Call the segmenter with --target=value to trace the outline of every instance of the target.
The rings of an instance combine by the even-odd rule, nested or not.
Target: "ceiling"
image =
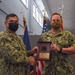
[[[55,13],[53,12],[58,12],[59,13],[63,16],[64,24],[63,26],[65,27],[63,28],[69,30],[75,34],[75,0],[45,0],[47,3],[50,14]]]

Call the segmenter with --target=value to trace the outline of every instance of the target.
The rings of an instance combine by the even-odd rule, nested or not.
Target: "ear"
[[[62,22],[63,24],[64,20],[62,17]]]
[[[50,21],[50,25],[52,23],[51,19]]]
[[[51,24],[51,19],[50,22]]]
[[[7,29],[8,25],[8,24],[5,20],[4,24],[6,27]]]
[[[4,25],[6,25],[6,21],[5,20]]]

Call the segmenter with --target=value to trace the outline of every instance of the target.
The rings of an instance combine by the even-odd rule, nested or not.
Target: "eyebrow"
[[[11,20],[8,22],[18,22],[18,20]]]
[[[54,19],[51,21],[56,21],[54,20],[61,21],[58,19]]]

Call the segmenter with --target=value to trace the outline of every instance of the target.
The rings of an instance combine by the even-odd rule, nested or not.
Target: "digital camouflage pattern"
[[[45,66],[43,70],[43,75],[72,75],[74,73],[72,64],[71,59],[69,54],[62,53],[55,51],[53,52],[51,52],[51,60],[49,61],[44,62],[45,64]],[[40,39],[40,41],[43,41],[55,43],[57,45],[61,48],[64,48],[62,47],[66,48],[70,46],[75,46],[75,38],[73,34],[71,32],[64,30],[62,31],[61,29],[61,32],[55,35],[52,34],[51,30],[47,32],[46,32],[43,34],[42,35]]]
[[[26,48],[25,45],[24,45],[22,40],[18,35],[9,33],[8,31],[3,31],[5,32],[1,32],[0,35],[0,75],[27,75],[26,72],[27,66],[28,64],[28,60],[27,53],[29,56],[30,52],[26,52]]]

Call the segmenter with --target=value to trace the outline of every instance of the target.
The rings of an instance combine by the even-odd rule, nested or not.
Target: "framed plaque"
[[[38,46],[37,55],[37,60],[41,60],[45,61],[46,60],[50,60],[50,48],[51,42],[38,42]]]

